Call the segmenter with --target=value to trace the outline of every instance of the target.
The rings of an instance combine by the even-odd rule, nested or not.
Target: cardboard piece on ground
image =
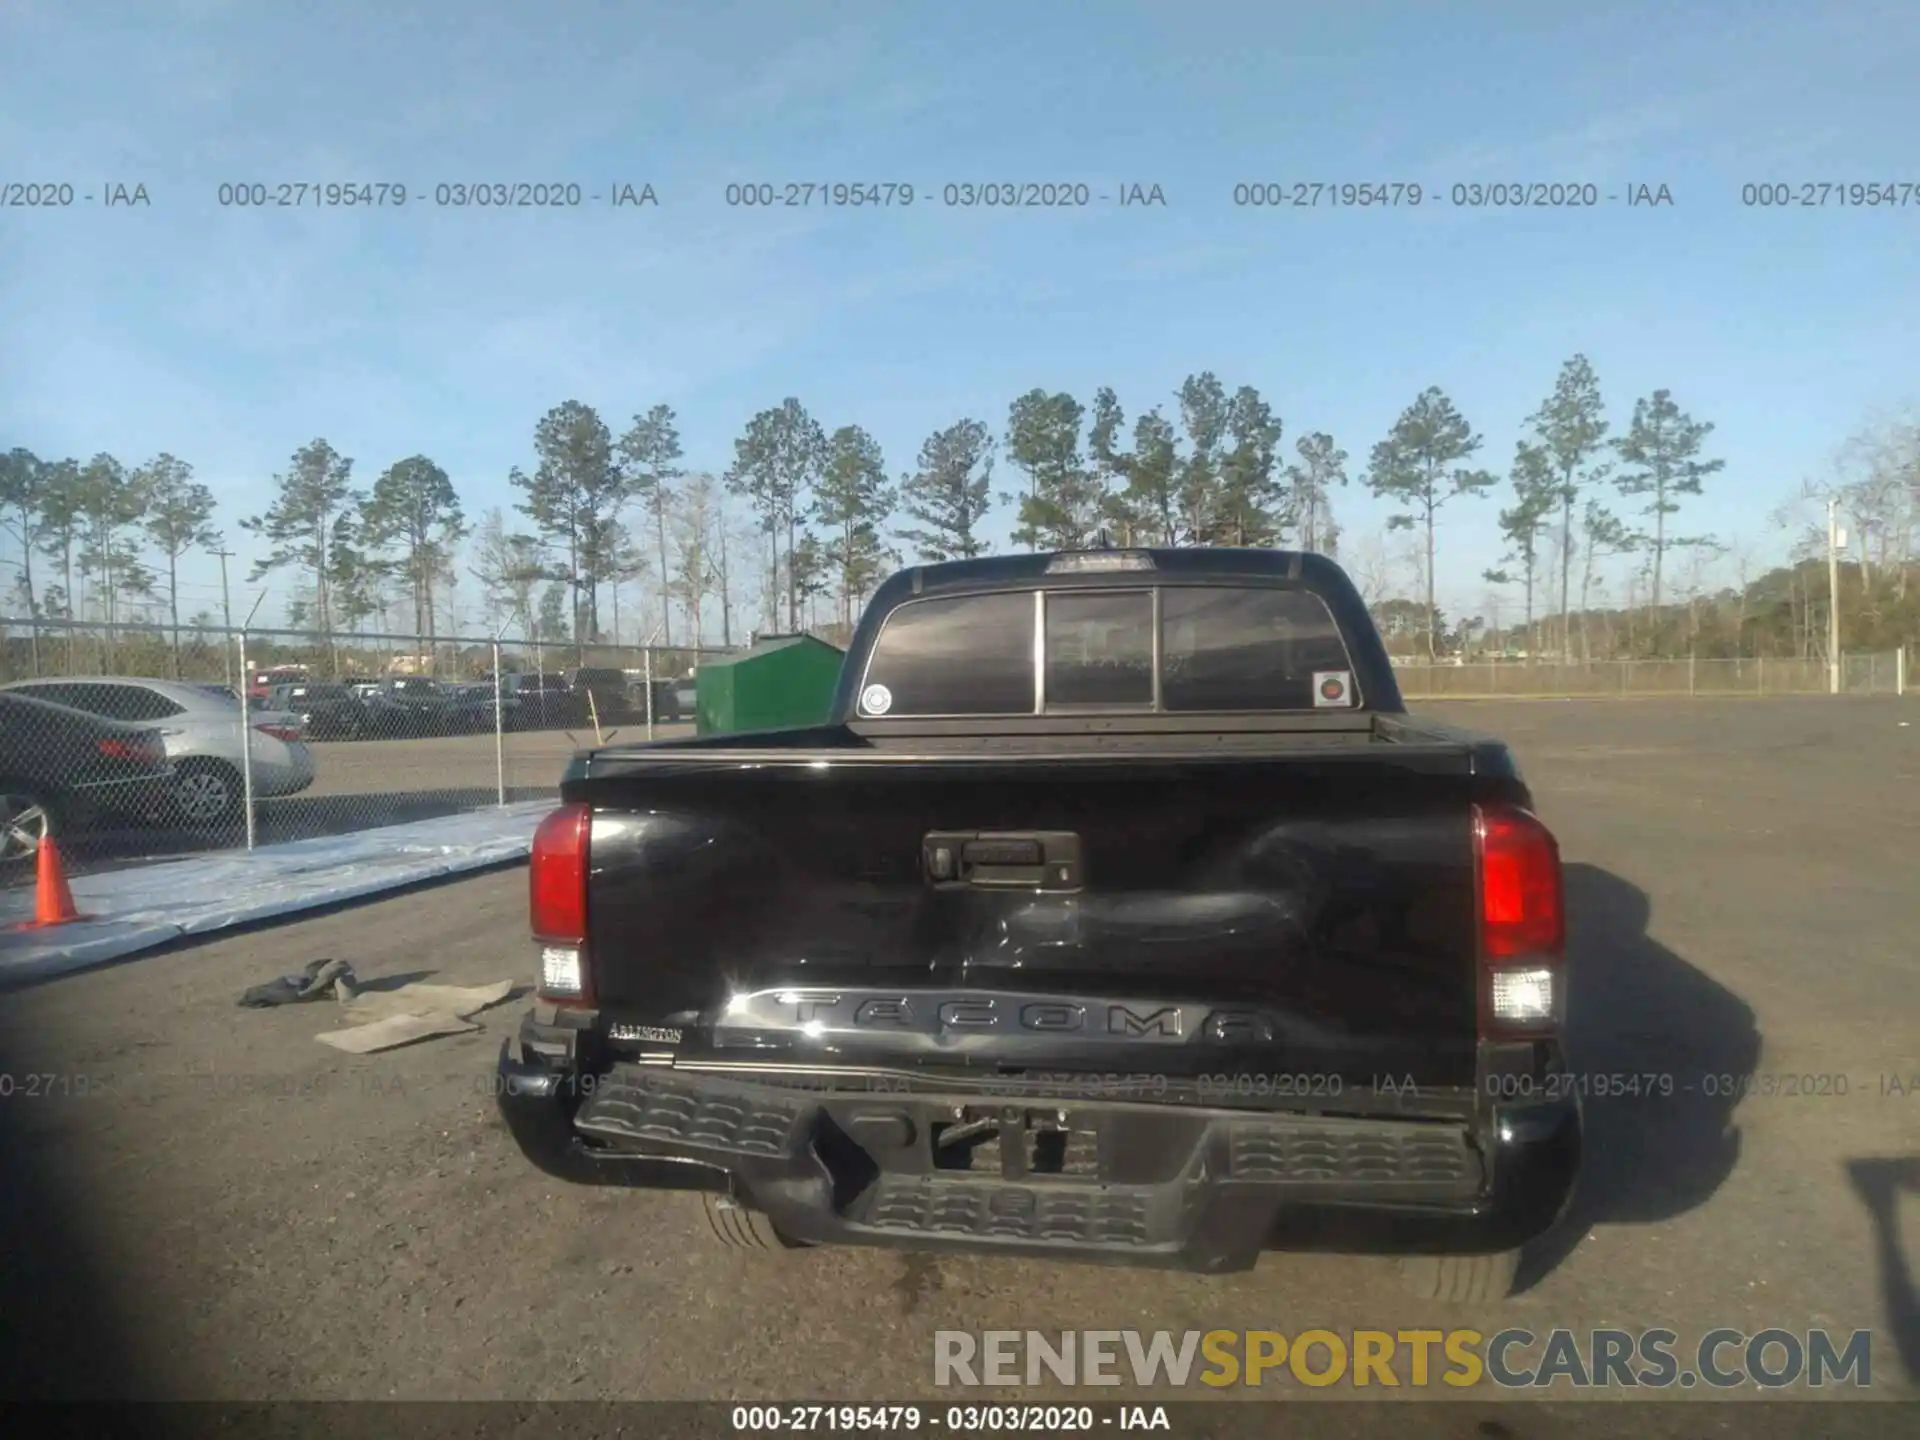
[[[513,981],[503,980],[482,986],[463,987],[415,982],[390,990],[369,989],[359,991],[341,1005],[341,1012],[350,1022],[367,1023],[400,1014],[415,1015],[445,1013],[464,1018],[503,1002],[511,993]]]
[[[438,1014],[418,1015],[397,1014],[377,1021],[315,1036],[320,1042],[349,1053],[364,1054],[393,1048],[431,1037],[476,1031],[479,1025],[443,1012]]]
[[[512,981],[506,980],[483,986],[463,987],[414,983],[392,991],[365,991],[342,1003],[341,1012],[351,1023],[348,1027],[315,1036],[320,1042],[349,1053],[370,1053],[441,1035],[467,1033],[481,1028],[467,1017],[505,1001],[512,992]]]

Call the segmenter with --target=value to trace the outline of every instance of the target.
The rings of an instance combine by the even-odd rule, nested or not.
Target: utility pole
[[[223,675],[226,683],[230,688],[233,684],[232,667],[233,634],[228,576],[226,561],[235,553],[223,548],[215,552],[220,561],[223,599]]]
[[[1837,527],[1838,499],[1830,497],[1827,502],[1829,594],[1829,692],[1834,695],[1840,694],[1842,686],[1840,641],[1839,554],[1845,543],[1844,534]]]

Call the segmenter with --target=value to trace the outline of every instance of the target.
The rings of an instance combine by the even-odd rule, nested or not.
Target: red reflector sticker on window
[[[1351,705],[1351,692],[1350,671],[1313,672],[1314,704],[1316,708],[1341,708]]]

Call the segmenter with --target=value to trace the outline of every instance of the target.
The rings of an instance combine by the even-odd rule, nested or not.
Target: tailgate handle
[[[1043,847],[1039,840],[1021,839],[982,839],[963,843],[961,857],[963,866],[1018,867],[1030,868],[1042,865],[1045,859]]]
[[[1021,831],[1011,832],[930,832],[923,841],[922,866],[929,882],[939,888],[1016,889],[1050,891],[1077,891],[1084,883],[1082,849],[1079,836],[1072,832]]]

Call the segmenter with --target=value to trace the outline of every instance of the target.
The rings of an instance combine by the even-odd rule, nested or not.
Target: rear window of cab
[[[854,702],[860,717],[955,717],[1121,711],[1180,713],[1349,709],[1361,703],[1345,641],[1321,597],[1299,588],[1235,586],[1164,586],[1156,588],[1029,590],[909,600],[889,615],[872,650]]]

